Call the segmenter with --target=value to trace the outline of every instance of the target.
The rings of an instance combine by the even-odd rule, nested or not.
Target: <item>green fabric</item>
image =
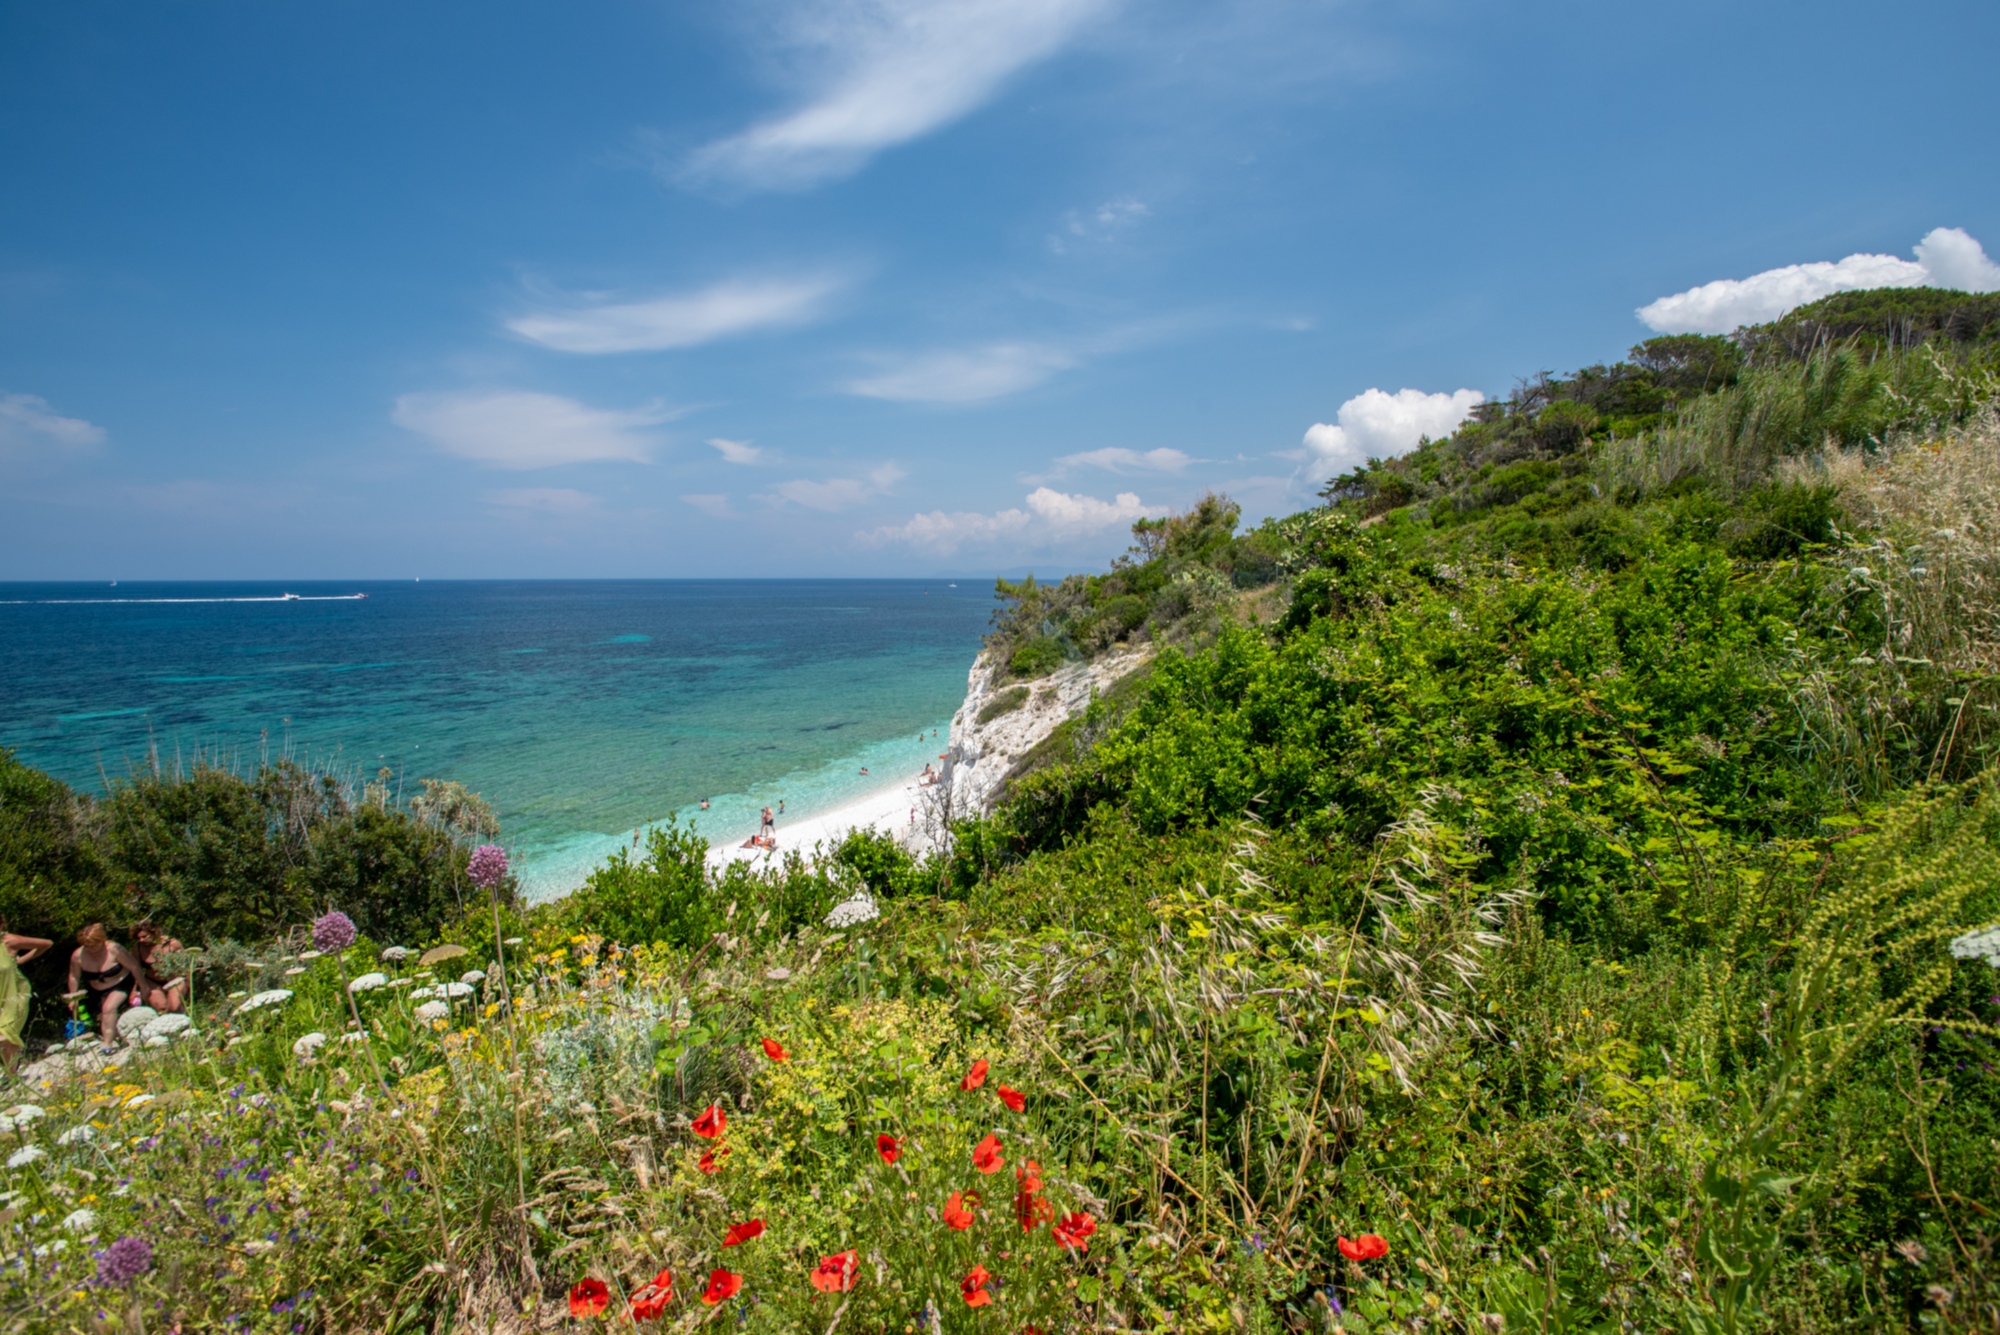
[[[0,1041],[19,1047],[24,1045],[23,1033],[32,994],[30,984],[20,970],[11,948],[0,945]]]

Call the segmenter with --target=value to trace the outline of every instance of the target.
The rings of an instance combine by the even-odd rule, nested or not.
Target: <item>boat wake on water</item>
[[[89,598],[0,600],[0,605],[148,604],[259,603],[366,600],[369,594],[357,593],[337,595],[301,595],[290,593],[256,596],[174,598]]]

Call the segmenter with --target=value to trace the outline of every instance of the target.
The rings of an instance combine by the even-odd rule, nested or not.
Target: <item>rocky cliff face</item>
[[[1000,682],[1005,669],[983,650],[970,671],[967,696],[952,720],[946,772],[952,809],[959,814],[983,814],[990,811],[1018,761],[1063,723],[1081,714],[1093,698],[1153,656],[1151,645],[1117,651],[1089,663],[1070,664],[1045,677],[1024,683]],[[1027,694],[1020,704],[981,722],[982,712],[1024,686]]]

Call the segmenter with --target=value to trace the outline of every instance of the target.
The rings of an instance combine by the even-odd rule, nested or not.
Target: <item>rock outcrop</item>
[[[1117,650],[1088,663],[1071,663],[1046,676],[1027,682],[1005,682],[1004,666],[983,650],[970,670],[967,697],[952,719],[946,773],[953,814],[972,815],[990,811],[1021,758],[1050,736],[1061,724],[1083,713],[1091,701],[1152,657],[1151,645]],[[1026,688],[1021,704],[980,721],[988,706],[1002,702],[1009,692]]]

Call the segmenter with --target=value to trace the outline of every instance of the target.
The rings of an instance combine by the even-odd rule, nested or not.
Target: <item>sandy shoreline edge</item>
[[[736,861],[760,865],[781,859],[789,852],[796,851],[811,861],[817,848],[829,853],[852,831],[860,827],[885,833],[911,844],[927,829],[926,808],[939,788],[921,784],[915,775],[887,785],[837,808],[809,816],[777,819],[777,850],[742,847],[750,831],[710,847],[706,862],[717,871]]]

